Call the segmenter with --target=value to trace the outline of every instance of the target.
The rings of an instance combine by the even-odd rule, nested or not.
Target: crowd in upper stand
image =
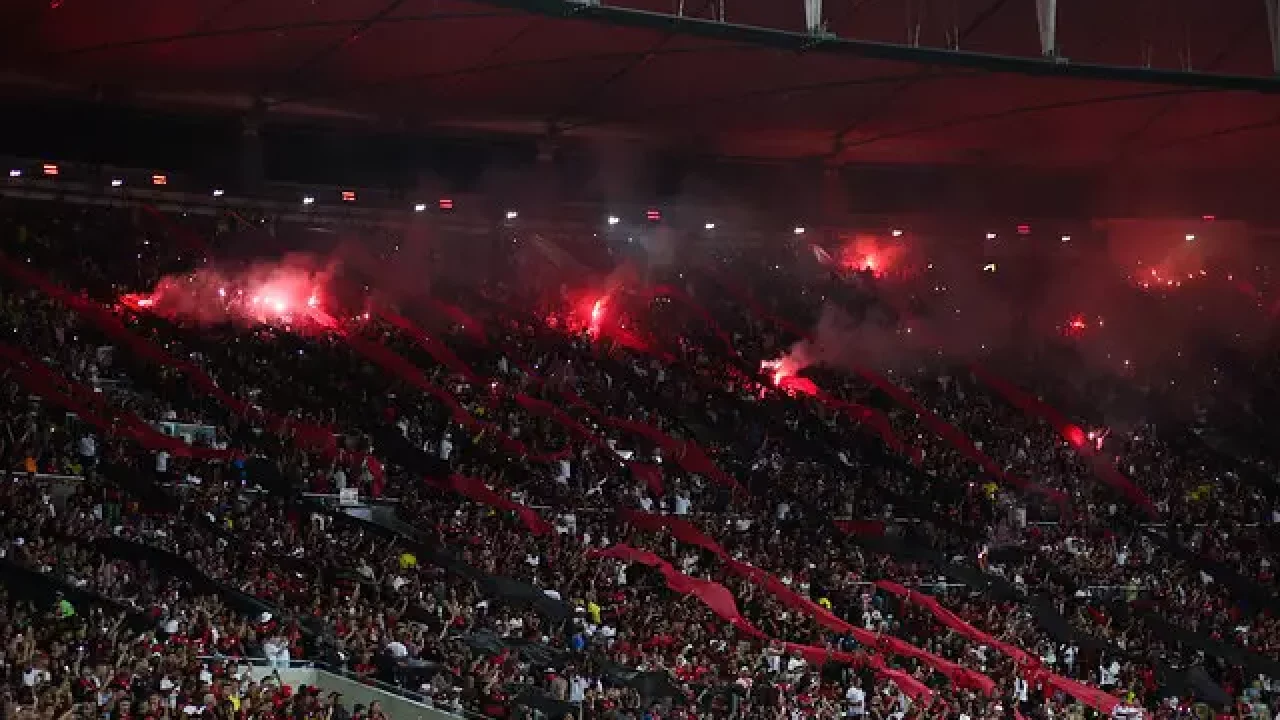
[[[1280,688],[1234,653],[1280,657],[1280,619],[1261,597],[1280,595],[1273,563],[1280,513],[1268,457],[1232,458],[1189,441],[1185,428],[1150,418],[1107,435],[1104,455],[1154,502],[1161,528],[1095,475],[1076,447],[944,357],[922,352],[916,365],[887,377],[969,438],[1005,472],[1066,496],[1062,503],[1003,484],[863,375],[839,368],[817,368],[812,376],[833,397],[883,410],[893,431],[919,451],[904,458],[855,419],[819,398],[762,387],[755,369],[796,342],[793,332],[692,271],[669,278],[707,307],[733,347],[675,301],[630,302],[625,311],[651,347],[646,351],[549,324],[546,295],[504,277],[439,291],[475,317],[480,329],[422,315],[423,304],[405,307],[479,376],[465,379],[376,312],[335,332],[309,328],[213,326],[128,312],[114,301],[124,292],[146,291],[165,272],[198,267],[200,252],[171,240],[172,227],[138,211],[5,202],[0,208],[3,253],[118,313],[133,333],[201,367],[228,393],[293,422],[333,428],[336,448],[302,442],[295,430],[225,406],[177,371],[135,354],[65,304],[0,272],[1,341],[99,394],[112,413],[213,426],[227,457],[183,458],[77,421],[21,385],[19,367],[5,372],[0,458],[16,479],[0,491],[0,554],[15,570],[34,571],[110,602],[104,606],[38,605],[10,590],[0,624],[7,712],[21,717],[376,717],[384,712],[264,677],[256,681],[236,658],[310,659],[413,691],[439,707],[500,717],[528,714],[527,691],[589,718],[1073,718],[1097,712],[1038,679],[1038,673],[872,583],[885,579],[931,595],[966,624],[1038,657],[1043,668],[1101,689],[1154,717],[1269,717],[1280,711]],[[884,661],[932,689],[926,697],[866,665],[818,661],[781,643],[877,654],[696,545],[628,523],[618,510],[659,513],[690,521],[729,553],[859,628],[893,637],[992,679],[992,691],[949,679],[920,659],[885,652]],[[291,497],[247,492],[250,459],[264,459],[290,490],[397,498],[396,516],[422,538],[487,574],[529,583],[576,610],[568,620],[485,595],[478,584],[416,555],[409,541],[297,506]],[[812,322],[839,279],[781,269],[795,257],[719,260],[716,274],[737,277],[773,315]],[[541,514],[553,531],[533,532],[526,520],[423,480],[421,469],[385,456],[387,431],[453,475],[472,478]],[[616,546],[653,551],[681,574],[722,584],[763,639],[732,625],[697,597],[678,593],[653,569],[596,554]],[[640,421],[701,446],[738,488],[688,470],[650,437],[604,419]],[[221,586],[270,604],[276,614],[234,604],[119,547],[150,548],[184,559]],[[489,426],[479,432],[445,404],[360,350],[360,340],[391,349]],[[620,683],[605,668],[618,666],[668,674],[679,692],[654,695]],[[1004,361],[999,371],[1046,397],[1064,396],[1052,371]],[[561,421],[516,402],[516,394],[551,402],[605,441],[586,442]],[[879,303],[872,283],[842,284],[847,312],[866,312]],[[1227,568],[1260,590],[1250,595],[1206,570],[1202,558]],[[1215,652],[1153,624],[1152,616],[1232,650]],[[558,661],[542,664],[512,649],[516,642],[546,645]],[[963,582],[925,556],[1009,588]],[[660,490],[619,458],[662,468]],[[69,491],[37,474],[84,475]],[[511,640],[510,648],[478,648],[480,635]],[[848,519],[875,532],[845,534],[837,521]],[[171,506],[139,489],[162,486]],[[878,534],[919,553],[894,553]],[[1199,668],[1208,686],[1184,682]],[[1065,620],[1047,624],[1039,606]],[[529,450],[520,457],[502,434]]]

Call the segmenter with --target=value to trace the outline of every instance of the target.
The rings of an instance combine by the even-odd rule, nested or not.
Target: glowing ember
[[[1065,439],[1074,447],[1079,448],[1085,446],[1087,438],[1086,433],[1079,426],[1073,425],[1068,425],[1063,431]]]
[[[588,331],[591,336],[595,337],[599,336],[607,305],[607,297],[599,297],[592,305],[588,327]]]

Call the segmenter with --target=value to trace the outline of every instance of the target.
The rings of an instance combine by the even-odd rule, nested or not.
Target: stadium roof
[[[1265,170],[1280,162],[1280,82],[1273,78],[1267,7],[1262,0],[1132,0],[1072,0],[1059,11],[1057,43],[1064,61],[1042,59],[1035,0],[827,0],[824,15],[830,37],[806,35],[804,0],[625,0],[591,8],[558,0],[114,0],[10,0],[0,5],[6,88],[45,93],[117,93],[150,103],[249,109],[259,97],[273,113],[383,123],[412,128],[463,128],[537,134],[638,137],[679,148],[754,158],[812,158],[835,163],[956,163],[1092,169],[1134,165],[1174,169]]]

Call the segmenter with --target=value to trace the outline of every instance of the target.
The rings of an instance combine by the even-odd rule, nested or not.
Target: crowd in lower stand
[[[299,659],[399,690],[442,709],[495,717],[668,718],[887,718],[1271,717],[1280,711],[1280,593],[1273,564],[1280,520],[1272,458],[1232,455],[1205,441],[1203,429],[1156,415],[1080,443],[969,369],[928,353],[910,373],[823,368],[811,375],[822,392],[782,392],[755,370],[799,338],[786,319],[809,320],[834,296],[783,272],[756,283],[753,264],[740,260],[690,275],[655,301],[636,292],[614,335],[553,324],[533,289],[494,279],[403,304],[409,323],[380,305],[335,325],[304,318],[274,325],[205,324],[128,309],[118,297],[147,290],[163,271],[198,266],[198,252],[171,242],[135,211],[5,201],[0,207],[0,359],[5,367],[0,457],[13,482],[0,486],[4,703],[9,717],[379,718],[385,712],[312,687],[291,687],[272,671]],[[1012,385],[1071,408],[1076,433],[1098,415],[1043,368],[993,361]],[[313,496],[354,490],[376,510],[358,517]],[[190,446],[153,430],[160,421],[212,428]],[[849,313],[877,304],[874,290],[854,282],[841,297]]]

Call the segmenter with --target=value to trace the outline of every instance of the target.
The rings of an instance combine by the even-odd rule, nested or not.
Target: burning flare
[[[783,356],[777,359],[762,361],[761,366],[761,371],[768,374],[773,385],[782,391],[794,394],[798,393],[813,396],[818,394],[818,388],[811,380],[798,376],[799,372],[804,369],[800,363],[790,356]]]

